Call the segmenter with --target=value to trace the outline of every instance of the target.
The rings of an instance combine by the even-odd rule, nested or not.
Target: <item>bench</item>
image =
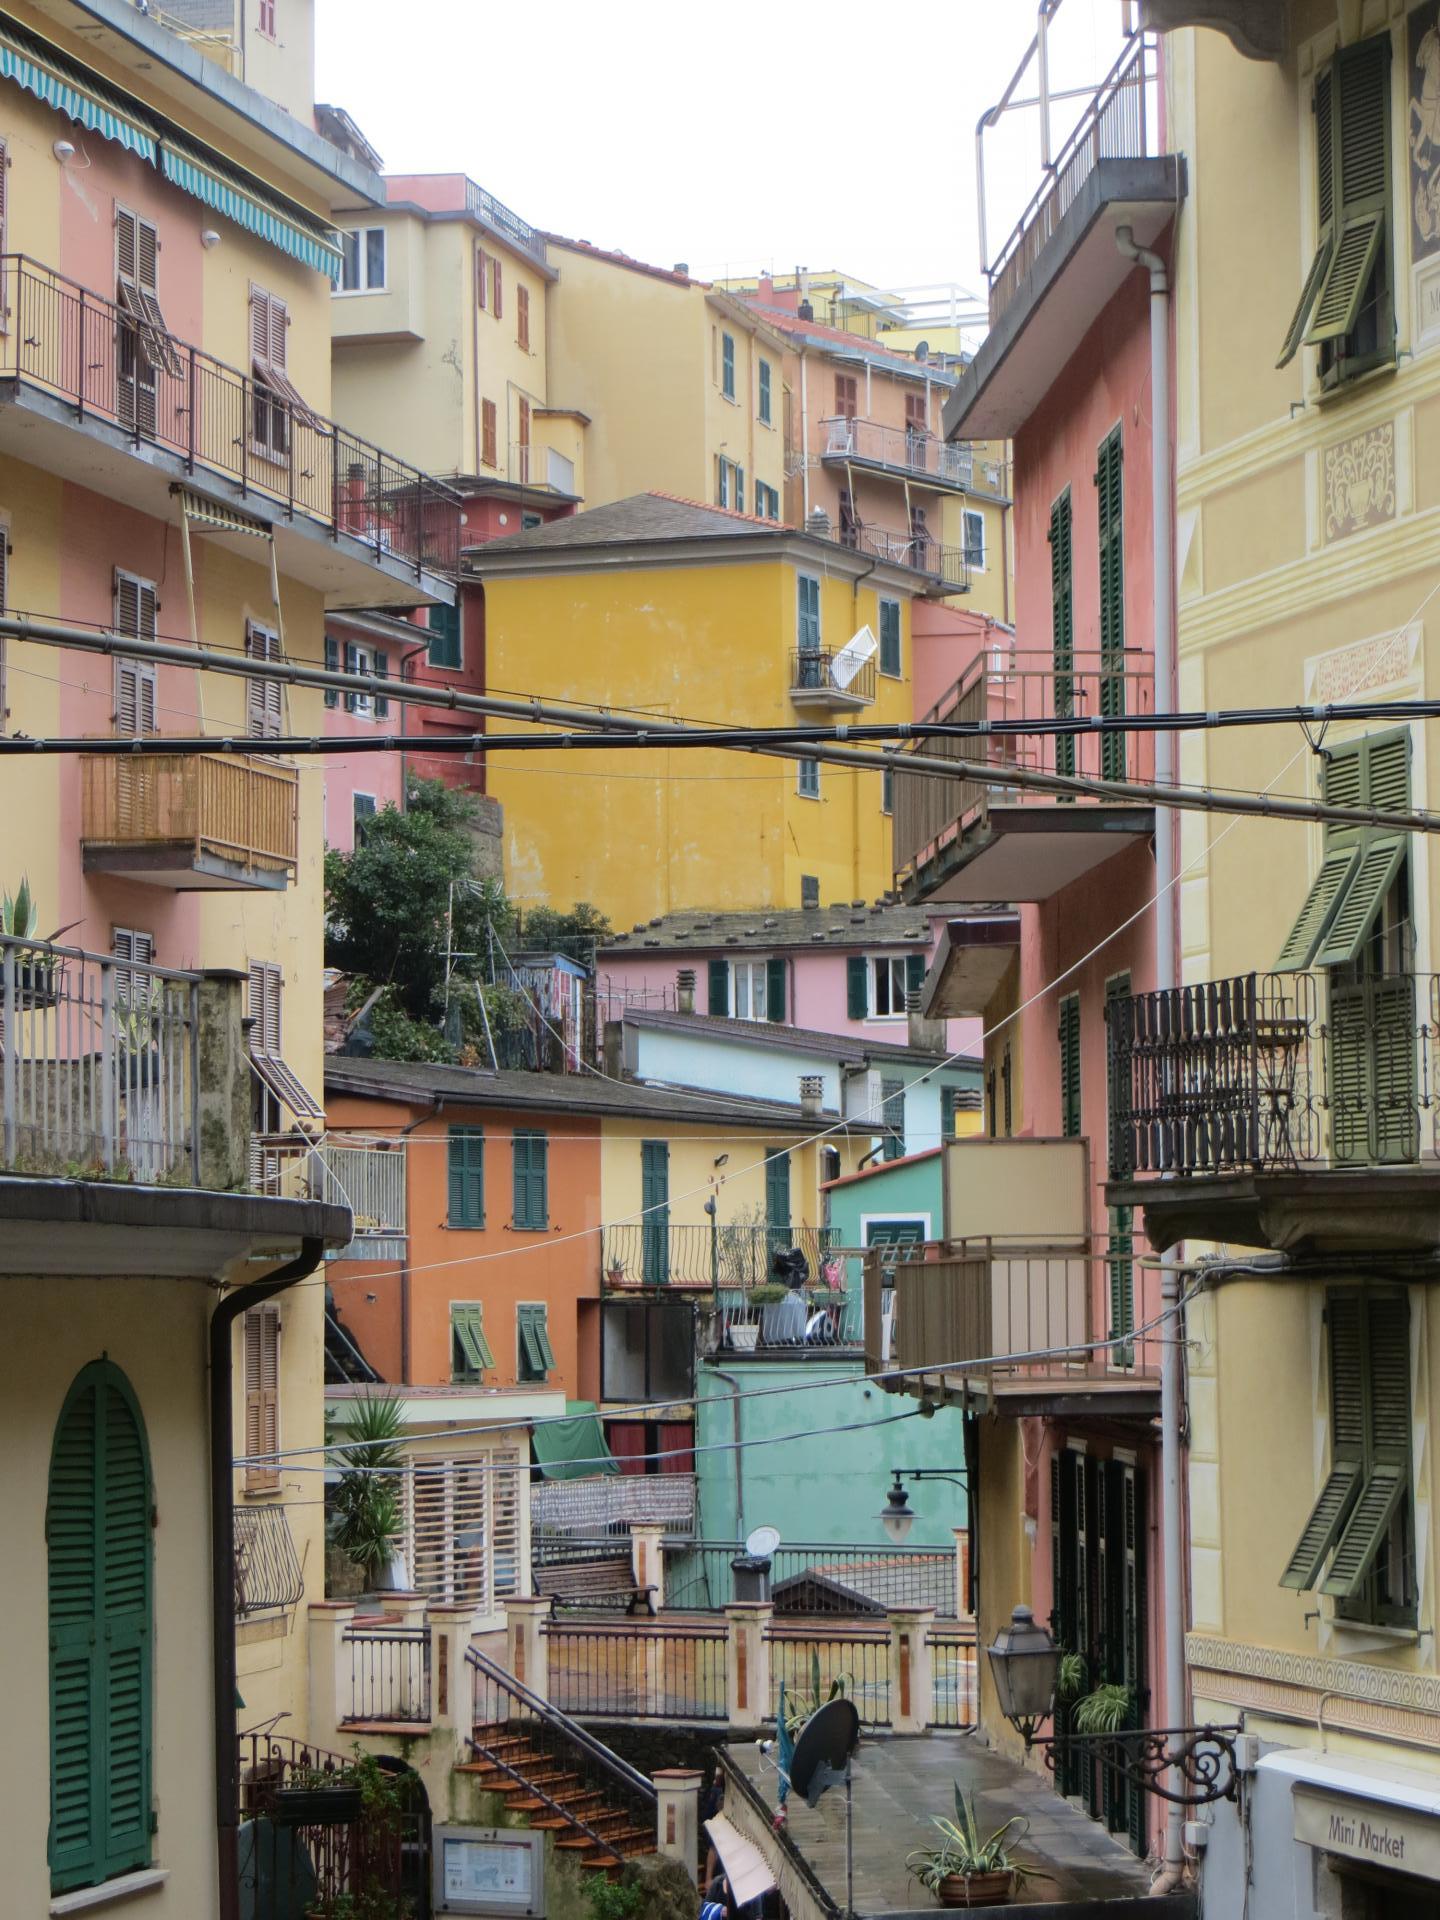
[[[571,1609],[616,1609],[623,1601],[626,1614],[655,1613],[654,1585],[639,1586],[634,1583],[630,1559],[627,1555],[599,1559],[564,1561],[543,1567],[534,1575],[537,1593],[550,1599],[552,1619],[561,1606]]]

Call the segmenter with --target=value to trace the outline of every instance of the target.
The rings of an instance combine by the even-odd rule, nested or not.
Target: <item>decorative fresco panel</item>
[[[1389,422],[1329,446],[1323,450],[1323,488],[1324,538],[1328,543],[1393,518],[1396,506],[1395,458],[1395,423]]]
[[[1440,0],[1429,0],[1412,10],[1408,19],[1407,50],[1408,54],[1406,138],[1409,160],[1412,259],[1416,264],[1440,251]]]

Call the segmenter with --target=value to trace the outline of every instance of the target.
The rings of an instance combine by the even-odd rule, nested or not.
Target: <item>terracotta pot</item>
[[[952,1874],[945,1877],[938,1886],[939,1905],[949,1908],[980,1908],[1009,1902],[1014,1895],[1016,1876],[1013,1868],[968,1875]]]

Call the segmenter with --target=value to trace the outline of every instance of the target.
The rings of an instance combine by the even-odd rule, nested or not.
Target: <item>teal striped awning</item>
[[[343,259],[339,242],[329,229],[296,206],[286,206],[260,191],[257,185],[166,135],[160,149],[160,165],[165,177],[184,191],[292,257],[321,272],[338,284]]]
[[[0,77],[14,82],[66,117],[156,164],[158,129],[141,115],[86,76],[82,79],[61,57],[42,50],[44,43],[12,30],[0,30]]]

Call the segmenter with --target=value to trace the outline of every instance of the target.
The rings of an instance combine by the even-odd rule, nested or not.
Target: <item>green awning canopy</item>
[[[158,129],[130,104],[123,101],[69,63],[42,41],[10,27],[0,30],[0,76],[17,84],[71,120],[155,164]]]
[[[297,260],[327,275],[338,284],[343,258],[339,241],[328,228],[296,206],[284,206],[264,193],[258,186],[195,149],[167,136],[160,147],[160,166],[166,178],[213,209]]]
[[[619,1474],[620,1468],[608,1449],[594,1402],[568,1402],[571,1417],[536,1424],[532,1430],[532,1445],[534,1460],[546,1478],[552,1480],[573,1479]]]

